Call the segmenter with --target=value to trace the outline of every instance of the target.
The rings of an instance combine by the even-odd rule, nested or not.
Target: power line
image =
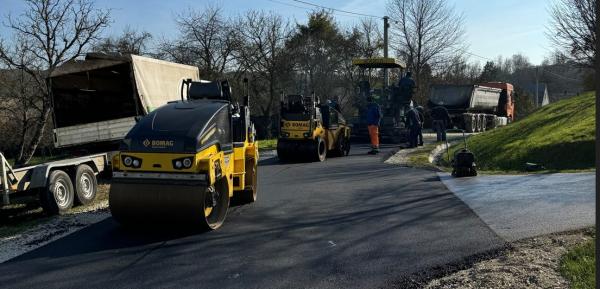
[[[266,0],[268,1],[279,4],[297,8],[302,9],[306,11],[313,11],[314,9],[312,8],[299,6],[294,4],[276,0]],[[364,18],[363,16],[352,15],[344,14],[340,14],[340,12],[338,11],[332,11],[334,10],[330,11],[334,14],[339,15],[345,17]],[[332,8],[328,8],[326,9],[330,9]],[[317,6],[320,7],[322,6]]]
[[[271,2],[280,4],[285,5],[292,7],[298,8],[306,10],[310,9],[312,8],[304,7],[300,6],[289,3],[276,0],[267,0]]]
[[[344,10],[328,7],[312,3],[300,0],[292,0],[292,1],[320,8],[329,10],[336,11],[343,13],[361,16],[366,17],[378,18],[382,18],[382,16],[378,16],[367,14],[360,13]]]

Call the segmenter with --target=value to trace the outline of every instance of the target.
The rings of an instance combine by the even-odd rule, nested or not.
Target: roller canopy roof
[[[382,58],[357,58],[352,60],[352,64],[358,66],[362,68],[404,68],[406,67],[404,63],[402,63],[394,58],[386,58],[380,57]]]
[[[220,100],[194,100],[167,104],[153,111],[140,120],[127,135],[124,142],[128,145],[128,149],[132,151],[160,151],[189,152],[196,151],[208,142],[201,140],[205,138],[210,139],[213,134],[217,137],[230,135],[229,130],[229,102]]]

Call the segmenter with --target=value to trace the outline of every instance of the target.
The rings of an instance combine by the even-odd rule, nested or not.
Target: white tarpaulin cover
[[[146,114],[170,101],[181,100],[181,84],[183,79],[191,79],[197,81],[199,80],[199,71],[197,67],[169,62],[135,55],[131,55],[133,71],[137,90]]]

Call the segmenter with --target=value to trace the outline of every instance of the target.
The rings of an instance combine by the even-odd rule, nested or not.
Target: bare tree
[[[466,48],[462,45],[464,36],[464,16],[456,12],[453,7],[448,6],[444,0],[389,0],[388,5],[388,11],[392,20],[393,46],[401,57],[405,58],[409,70],[413,72],[418,88],[417,97],[421,101],[425,100],[422,88],[427,87],[420,81],[423,77],[423,70],[435,69],[448,63],[457,52]]]
[[[93,50],[97,52],[112,53],[129,54],[144,55],[148,54],[148,42],[152,39],[152,35],[148,32],[144,31],[138,31],[127,26],[119,37],[109,37],[104,39],[94,46]]]
[[[178,39],[169,41],[165,41],[160,45],[159,52],[163,57],[176,62],[199,66],[202,75],[206,78],[214,78],[221,77],[228,67],[234,60],[233,53],[239,42],[231,21],[223,17],[221,10],[222,9],[216,6],[208,5],[200,10],[189,9],[177,16],[177,24],[179,28],[180,35]]]
[[[283,59],[285,44],[290,35],[291,28],[289,23],[280,16],[276,14],[256,11],[248,11],[238,22],[236,26],[236,31],[240,38],[240,45],[236,51],[238,62],[243,70],[247,71],[257,79],[265,82],[267,87],[267,92],[263,101],[258,103],[262,116],[269,120],[273,114],[274,108],[278,95],[277,90],[281,90],[283,87],[277,87],[287,69],[283,63]],[[270,133],[270,121],[265,129]]]
[[[31,137],[21,144],[21,152],[16,161],[17,166],[29,162],[42,138],[48,122],[52,107],[51,83],[48,77],[60,65],[79,56],[90,43],[98,40],[100,32],[109,24],[109,11],[96,9],[91,1],[85,0],[25,0],[27,7],[23,13],[16,18],[9,16],[6,26],[12,33],[11,42],[0,38],[0,60],[8,69],[22,71],[30,76],[40,97],[36,100],[27,102],[34,106],[37,113],[37,118],[32,126],[26,128],[31,131]]]
[[[362,19],[359,25],[355,28],[360,34],[360,39],[359,43],[360,47],[360,53],[362,57],[370,58],[380,56],[383,48],[383,37],[380,28],[380,24],[372,18],[368,18],[366,19]]]
[[[597,24],[597,0],[555,0],[550,10],[550,14],[552,19],[548,34],[549,38],[560,48],[569,51],[564,55],[570,55],[578,64],[593,68],[596,60],[596,42],[597,36],[596,32]]]

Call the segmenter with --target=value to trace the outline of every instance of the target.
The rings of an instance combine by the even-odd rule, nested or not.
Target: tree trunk
[[[21,153],[19,158],[15,162],[15,166],[19,167],[28,164],[34,154],[44,135],[45,130],[51,110],[49,105],[44,105],[42,113],[39,118],[39,122],[35,126],[34,134],[31,139],[28,143],[23,142],[20,149]]]

